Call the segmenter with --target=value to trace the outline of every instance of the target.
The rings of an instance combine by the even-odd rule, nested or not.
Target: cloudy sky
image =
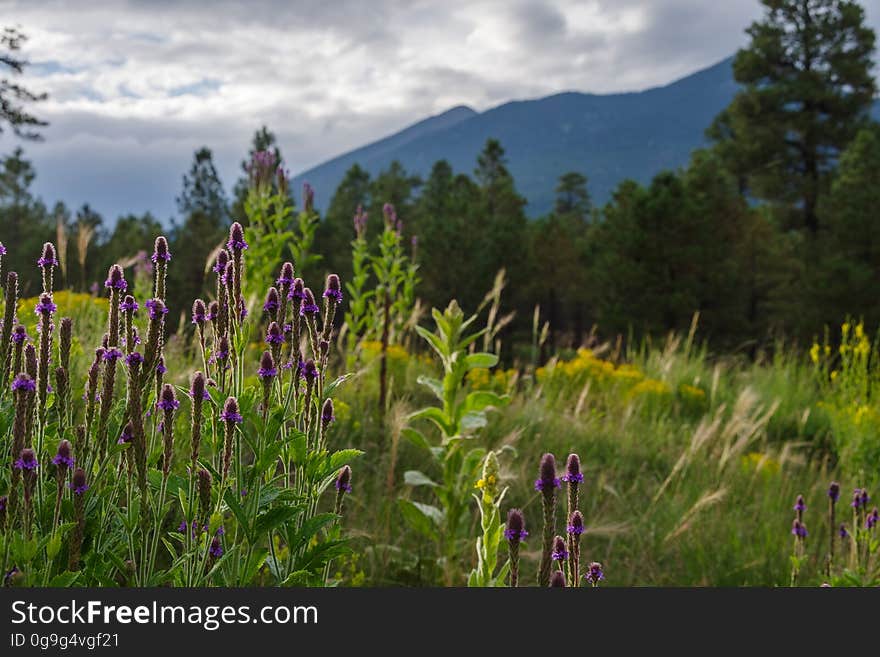
[[[39,171],[35,188],[48,204],[60,199],[74,208],[88,201],[111,222],[119,213],[151,211],[164,221],[175,213],[174,198],[196,147],[211,146],[225,185],[231,188],[254,130],[265,123],[277,134],[289,168],[295,173],[460,103],[481,111],[509,100],[536,97],[567,90],[602,92],[637,90],[666,83],[725,58],[745,43],[744,28],[761,13],[758,0],[290,0],[286,1],[176,0],[0,0],[3,25],[18,25],[30,38],[24,51],[31,63],[24,82],[51,97],[34,110],[51,123],[43,143],[23,145]],[[880,0],[863,0],[870,24],[880,31]],[[0,152],[10,152],[16,140],[0,137]]]

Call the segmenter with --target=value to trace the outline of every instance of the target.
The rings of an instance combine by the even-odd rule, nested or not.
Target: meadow
[[[878,486],[880,407],[876,400],[878,347],[859,320],[847,320],[807,350],[781,341],[754,354],[715,355],[701,339],[698,314],[687,332],[657,340],[605,339],[597,326],[580,347],[548,354],[548,326],[536,306],[530,345],[509,346],[503,270],[476,308],[461,309],[456,301],[429,312],[420,304],[418,264],[405,249],[394,207],[385,205],[381,234],[367,234],[367,215],[358,208],[354,218],[350,281],[329,274],[322,289],[299,279],[300,265],[310,262],[318,219],[307,200],[299,213],[289,206],[285,179],[269,152],[254,155],[244,225],[236,222],[204,267],[214,289],[187,309],[166,307],[168,271],[186,254],[172,254],[164,237],[157,236],[149,263],[112,265],[102,288],[92,295],[54,289],[59,260],[51,242],[33,257],[43,281],[40,295],[19,300],[16,272],[3,272],[4,304],[0,349],[3,383],[0,399],[0,553],[6,586],[701,586],[874,585],[879,581],[877,512],[869,496]]]

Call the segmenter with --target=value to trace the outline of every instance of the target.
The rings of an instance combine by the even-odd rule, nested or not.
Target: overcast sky
[[[159,0],[104,1],[0,0],[3,25],[18,25],[30,38],[24,52],[32,63],[24,80],[31,89],[51,94],[33,110],[51,123],[41,144],[23,144],[39,170],[35,188],[48,204],[60,199],[74,207],[88,201],[111,221],[122,211],[151,211],[163,220],[173,215],[181,178],[198,146],[212,147],[224,184],[231,189],[254,130],[265,123],[277,134],[288,167],[294,173],[461,103],[481,111],[509,100],[536,97],[567,90],[601,92],[637,90],[666,83],[725,58],[745,43],[744,28],[761,13],[758,0],[463,0],[291,0],[287,1]],[[880,0],[863,0],[871,26],[880,31]],[[5,135],[0,141],[0,152],[8,153],[16,143]]]

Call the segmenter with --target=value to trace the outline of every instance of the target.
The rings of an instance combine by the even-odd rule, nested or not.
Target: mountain
[[[397,158],[408,171],[426,176],[435,161],[446,158],[457,172],[472,173],[478,154],[488,138],[498,138],[507,152],[509,168],[520,192],[529,200],[528,212],[535,216],[552,208],[557,177],[568,171],[580,171],[588,176],[590,192],[596,202],[604,202],[619,182],[627,177],[646,182],[661,169],[685,165],[692,150],[705,143],[704,130],[732,98],[736,91],[730,58],[670,84],[640,92],[603,95],[568,92],[533,100],[509,102],[480,113],[466,107],[458,107],[420,122],[400,132],[330,160],[294,177],[295,189],[308,180],[318,191],[324,207],[349,167],[356,162],[375,175]]]

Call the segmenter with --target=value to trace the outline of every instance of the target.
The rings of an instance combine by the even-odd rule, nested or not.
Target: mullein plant
[[[498,360],[494,354],[481,352],[468,353],[469,348],[485,331],[471,328],[478,316],[466,317],[454,299],[444,312],[434,309],[435,332],[421,327],[416,329],[432,348],[441,362],[443,374],[442,380],[421,376],[418,381],[430,390],[439,403],[422,409],[410,415],[402,435],[429,455],[431,465],[440,475],[440,480],[435,482],[428,474],[413,470],[404,473],[405,483],[413,487],[426,487],[439,505],[414,501],[408,497],[399,500],[402,516],[412,528],[438,548],[437,563],[443,565],[445,582],[449,584],[459,581],[460,575],[454,566],[464,544],[470,541],[468,509],[471,491],[487,452],[483,447],[473,446],[477,432],[488,423],[487,415],[490,410],[503,407],[509,399],[490,391],[467,391],[464,382],[467,372],[473,369],[494,367]],[[420,425],[432,426],[438,437],[431,441]]]
[[[474,495],[480,512],[480,525],[482,532],[476,542],[477,564],[468,577],[467,586],[472,587],[497,587],[506,585],[511,565],[510,559],[499,568],[497,567],[499,555],[505,538],[506,529],[501,518],[500,506],[507,490],[499,487],[500,480],[498,456],[496,452],[490,450],[484,459],[482,474],[476,485],[480,492]],[[522,529],[518,536],[522,537]]]
[[[351,244],[353,276],[346,284],[349,300],[344,319],[344,326],[346,342],[346,366],[349,371],[355,369],[357,363],[361,341],[366,338],[371,327],[371,300],[375,295],[375,289],[369,289],[368,285],[371,275],[369,246],[366,236],[368,214],[359,204],[353,219],[355,237]]]
[[[0,474],[0,556],[3,573],[15,572],[14,582],[24,585],[188,586],[327,583],[330,560],[347,549],[339,524],[345,497],[352,492],[350,460],[361,454],[356,450],[329,451],[333,419],[332,393],[340,382],[327,380],[335,318],[343,300],[339,278],[328,276],[323,294],[315,295],[300,283],[301,297],[294,298],[293,263],[284,263],[280,282],[267,294],[271,331],[261,314],[246,315],[248,239],[240,224],[234,224],[216,267],[217,299],[193,303],[196,349],[202,352],[202,369],[188,375],[189,385],[180,387],[172,383],[183,378],[165,354],[167,272],[173,261],[164,236],[154,244],[152,296],[141,303],[131,294],[122,267],[111,266],[104,286],[109,301],[106,329],[100,344],[84,352],[90,362],[84,382],[70,381],[75,328],[69,319],[60,319],[56,330],[53,295],[55,250],[46,244],[38,262],[43,283],[36,307],[38,333],[34,344],[16,318],[17,276],[8,273],[0,338],[0,356],[5,372],[1,387],[12,403],[3,406],[10,429],[0,437],[0,456],[7,464]],[[271,337],[260,359],[250,358],[250,336]]]

